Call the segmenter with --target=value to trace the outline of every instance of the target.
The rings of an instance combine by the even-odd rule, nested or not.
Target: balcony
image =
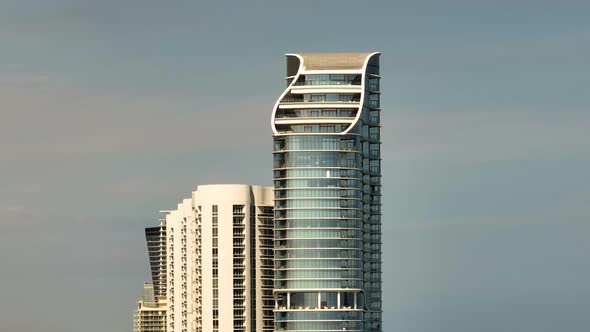
[[[352,105],[352,107],[357,107],[357,105],[360,101],[360,93],[351,94],[325,93],[323,94],[305,94],[293,95],[295,94],[288,95],[282,99],[279,108],[298,108],[296,107],[286,107],[289,106],[298,105],[303,106],[316,104],[318,108],[336,108],[349,107],[345,105]]]
[[[360,86],[362,82],[362,74],[308,74],[306,75],[301,75],[298,80],[292,85],[296,86]]]

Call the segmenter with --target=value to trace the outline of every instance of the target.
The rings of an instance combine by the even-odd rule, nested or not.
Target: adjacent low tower
[[[168,332],[271,332],[273,328],[273,200],[271,187],[243,185],[200,185],[190,198],[184,199],[174,211],[165,211],[167,266]]]
[[[281,95],[274,108],[271,120],[274,140],[273,169],[275,204],[275,330],[283,331],[381,331],[382,311],[381,286],[381,193],[379,53],[326,53],[322,54],[287,54],[287,88]]]
[[[141,299],[137,302],[137,308],[134,314],[134,332],[166,332],[166,326],[167,306],[166,297],[155,295],[155,289],[152,283],[145,283]]]
[[[155,227],[149,227],[145,228],[145,234],[147,245],[149,261],[154,293],[156,297],[161,296],[166,296],[166,232],[165,219],[160,219],[160,225]]]

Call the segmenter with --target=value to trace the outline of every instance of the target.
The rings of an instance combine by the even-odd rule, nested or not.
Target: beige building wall
[[[134,332],[166,332],[167,305],[166,297],[161,296],[156,298],[154,295],[154,290],[152,284],[146,283],[144,286],[144,292],[141,300],[138,301],[137,308],[134,314]]]
[[[170,307],[168,331],[214,332],[245,331],[269,332],[273,330],[272,271],[272,249],[273,245],[272,216],[273,196],[272,187],[241,185],[201,185],[192,193],[192,198],[183,200],[176,210],[167,213],[166,222],[168,241],[168,291]]]

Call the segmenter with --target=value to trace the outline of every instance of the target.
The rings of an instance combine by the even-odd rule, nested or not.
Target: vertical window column
[[[246,301],[245,266],[246,253],[245,250],[245,218],[244,205],[233,205],[233,331],[238,332],[245,332],[246,314]],[[255,311],[255,306],[253,308]]]
[[[219,265],[218,258],[218,205],[212,205],[212,269],[213,279],[212,277],[213,287],[213,305],[212,309],[213,321],[213,332],[219,332],[219,304],[218,263]]]

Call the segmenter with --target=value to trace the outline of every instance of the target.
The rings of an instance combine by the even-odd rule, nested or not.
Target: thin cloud
[[[198,101],[186,98],[163,96],[134,96],[115,93],[92,92],[57,84],[49,84],[43,88],[33,88],[13,87],[0,91],[0,98],[3,102],[3,120],[0,124],[0,146],[5,160],[21,161],[41,161],[71,159],[75,160],[132,156],[167,155],[224,149],[253,149],[267,145],[271,134],[269,124],[272,99],[254,98],[225,103],[220,105],[202,104]]]
[[[50,79],[48,75],[40,74],[27,74],[5,73],[0,73],[0,86],[4,89],[12,87],[26,87],[37,86],[42,85],[48,83]]]
[[[554,158],[587,156],[590,152],[590,148],[587,143],[590,139],[590,112],[574,111],[538,112],[525,110],[515,111],[486,109],[481,111],[447,111],[443,112],[418,110],[404,111],[396,110],[384,115],[384,140],[388,142],[388,147],[384,154],[387,159],[398,160],[431,160],[476,162],[495,160],[516,160],[540,158]],[[393,110],[402,108],[393,105]]]

